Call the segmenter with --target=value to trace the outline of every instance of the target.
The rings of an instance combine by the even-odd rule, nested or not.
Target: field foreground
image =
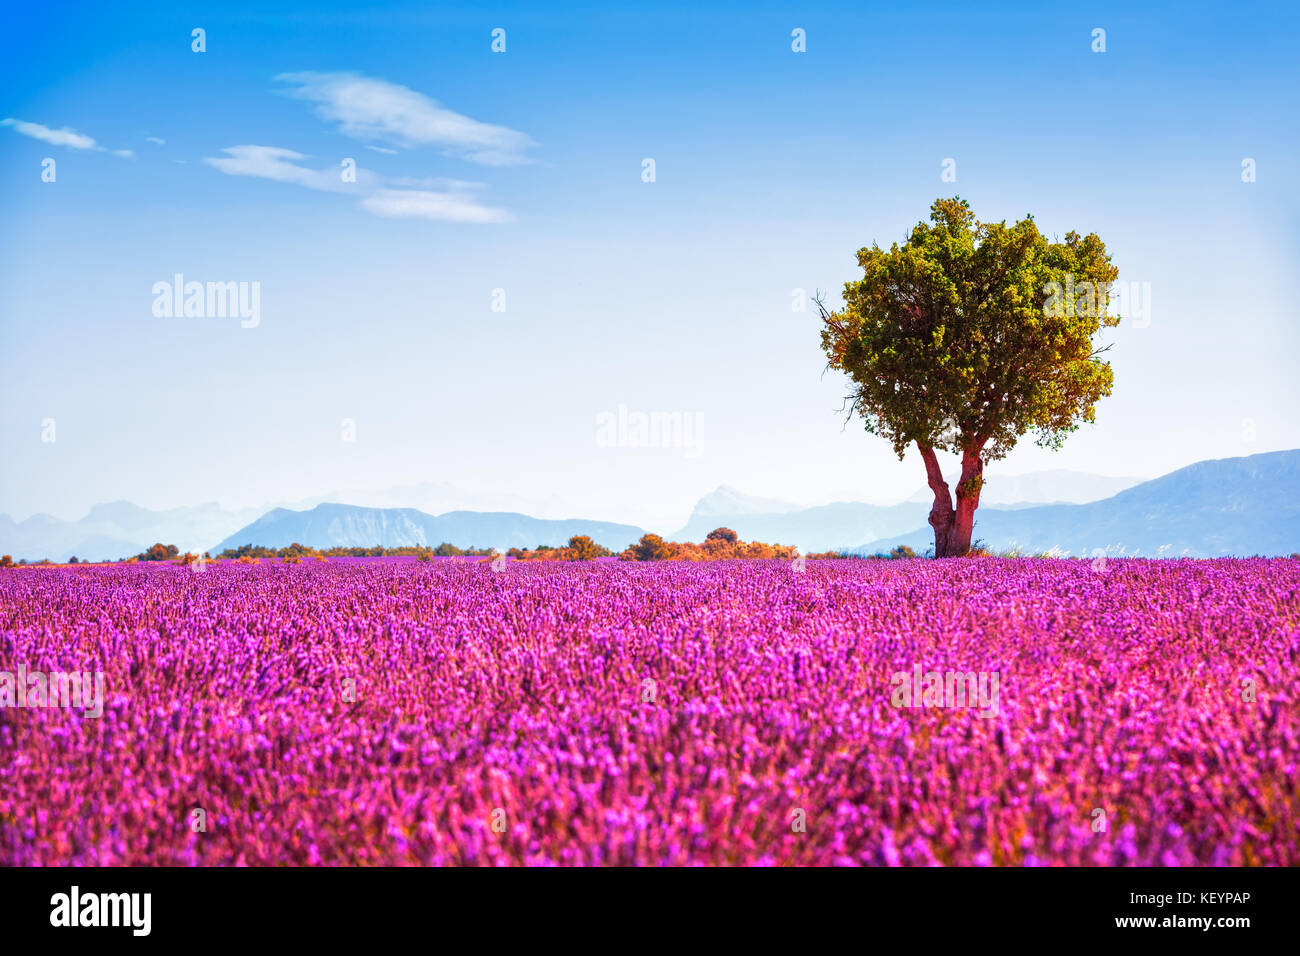
[[[103,671],[102,716],[71,706],[19,706],[0,700],[0,864],[905,864],[1300,865],[1300,696],[1300,560],[1108,561],[1103,568],[1075,560],[809,561],[801,573],[788,562],[506,565],[346,559],[321,563],[22,568],[0,571],[0,672]],[[899,698],[932,672],[970,674],[985,693],[977,701],[927,692],[908,703]]]

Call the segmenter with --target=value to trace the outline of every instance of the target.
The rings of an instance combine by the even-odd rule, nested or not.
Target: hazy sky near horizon
[[[1300,329],[1292,286],[1300,260],[1297,11],[1283,4],[969,4],[737,4],[691,5],[312,3],[297,10],[237,2],[209,6],[121,4],[109,12],[51,3],[12,8],[0,45],[0,513],[79,516],[94,502],[123,499],[159,509],[214,500],[233,507],[433,480],[550,501],[573,516],[671,526],[717,484],[801,503],[902,500],[924,482],[923,468],[839,413],[845,382],[824,369],[815,310],[795,311],[796,289],[838,296],[862,246],[901,240],[937,197],[960,194],[984,221],[1033,216],[1045,233],[1098,232],[1126,282],[1150,289],[1147,313],[1109,333],[1116,391],[1057,454],[1025,442],[986,476],[1059,468],[1150,478],[1195,461],[1298,447]],[[155,315],[155,284],[190,281],[258,283],[258,319]],[[686,448],[609,447],[597,426],[620,411],[681,413],[700,428]],[[806,30],[806,53],[791,50],[793,29]],[[1093,53],[1093,29],[1105,29],[1106,52]],[[1255,160],[1256,182],[1242,182],[1243,159]],[[192,29],[204,29],[206,52],[193,52]],[[941,181],[945,159],[955,160],[956,182]]]

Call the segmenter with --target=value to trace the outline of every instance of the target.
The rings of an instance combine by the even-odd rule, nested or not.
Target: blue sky
[[[118,5],[111,13],[50,4],[14,8],[0,45],[0,251],[0,513],[78,516],[94,502],[124,498],[158,508],[215,500],[234,507],[430,480],[548,500],[552,512],[673,527],[715,485],[804,502],[902,499],[923,483],[923,469],[838,414],[844,382],[823,370],[815,313],[793,311],[794,289],[840,293],[861,246],[900,240],[937,197],[959,193],[985,221],[1033,215],[1045,233],[1098,232],[1126,282],[1150,283],[1150,316],[1110,333],[1116,392],[1058,454],[1025,443],[987,476],[1056,468],[1152,477],[1197,460],[1300,447],[1295,377],[1300,340],[1292,283],[1298,266],[1297,13],[1283,5],[1118,4],[713,4],[707,13],[687,5],[385,4],[273,5]],[[153,286],[180,273],[189,281],[259,283],[260,319],[155,316]],[[595,423],[618,408],[690,415],[701,424],[698,449],[602,447]],[[806,30],[806,53],[791,51],[792,29]],[[1255,159],[1257,181],[1242,183],[1242,159]],[[192,29],[205,29],[206,53],[192,52]],[[361,170],[356,184],[341,181],[346,158]],[[1106,53],[1092,52],[1094,28],[1106,30]],[[505,53],[491,51],[493,29],[506,30]],[[956,160],[956,183],[940,181],[946,158]],[[55,160],[55,182],[42,182],[43,159]],[[655,160],[655,182],[642,181],[643,159]]]

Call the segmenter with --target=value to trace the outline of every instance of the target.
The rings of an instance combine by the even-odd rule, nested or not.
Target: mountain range
[[[1300,449],[1197,463],[1150,481],[1061,471],[992,477],[977,512],[974,537],[994,549],[1139,555],[1194,556],[1290,554],[1300,549]],[[409,505],[417,503],[431,509],[466,499],[464,491],[443,483],[427,483],[347,496],[355,501],[408,502],[408,506],[387,507],[309,499],[290,508],[228,510],[212,504],[156,512],[125,501],[98,504],[76,522],[38,514],[19,522],[0,514],[0,551],[20,560],[114,559],[136,554],[155,542],[175,544],[183,551],[216,552],[244,544],[280,547],[296,542],[314,547],[435,545],[445,541],[461,546],[506,548],[562,545],[574,534],[584,534],[612,550],[620,550],[644,532],[634,525],[581,519],[538,518],[520,512],[455,508],[436,514]],[[837,550],[871,554],[905,543],[921,554],[932,544],[928,488],[895,506],[846,501],[806,508],[780,499],[756,497],[724,485],[700,499],[685,525],[666,539],[699,542],[715,527],[729,526],[744,539],[794,545],[806,552]]]
[[[1197,557],[1283,555],[1300,552],[1300,449],[1235,458],[1200,462],[1140,484],[1099,501],[1082,504],[1050,505],[1011,510],[979,508],[973,536],[995,550],[1018,548],[1028,552],[1064,551],[1074,555],[1179,556]],[[925,523],[906,534],[885,533],[853,550],[867,555],[902,543],[921,553],[933,543],[932,530]]]
[[[1149,481],[1061,471],[991,478],[976,515],[974,537],[993,550],[1058,551],[1077,555],[1098,553],[1156,556],[1280,555],[1300,551],[1300,449],[1198,463]],[[669,539],[698,541],[720,523],[737,532],[742,539],[797,545],[804,553],[834,550],[873,555],[904,543],[920,554],[934,544],[928,516],[932,495],[927,487],[899,505],[885,506],[847,502],[793,510],[782,507],[767,509],[730,488],[720,488],[698,506],[685,526]],[[1033,496],[1058,503],[1038,503],[1027,499]]]
[[[907,502],[890,506],[853,502],[842,502],[778,513],[700,511],[697,507],[684,527],[666,537],[673,541],[702,541],[710,531],[723,525],[735,531],[741,539],[795,545],[805,552],[812,552],[854,548],[866,541],[907,533],[925,521],[930,506]]]
[[[176,545],[183,552],[203,553],[277,507],[301,512],[321,504],[346,503],[368,508],[414,508],[433,515],[456,511],[522,511],[563,514],[563,506],[559,501],[462,487],[446,482],[430,481],[387,488],[338,491],[293,501],[283,501],[251,508],[227,509],[213,503],[154,511],[124,500],[94,505],[84,517],[67,521],[40,513],[19,521],[0,513],[0,553],[31,561],[46,558],[62,563],[72,556],[92,560],[116,559],[139,553],[158,541]]]
[[[1141,483],[1143,479],[1135,477],[1116,477],[1069,470],[1047,470],[1019,475],[988,474],[981,495],[981,506],[1010,506],[1023,507],[1030,504],[1085,503],[1103,499]],[[933,495],[928,485],[923,485],[907,501],[928,504],[932,503]],[[945,478],[951,488],[955,488],[960,478],[959,472],[954,472]]]
[[[245,544],[282,548],[294,542],[313,547],[432,546],[447,542],[463,547],[532,548],[538,545],[562,546],[574,535],[585,535],[616,552],[637,541],[646,532],[632,525],[577,519],[541,519],[518,513],[457,511],[435,516],[410,508],[372,508],[338,504],[321,504],[305,512],[277,508],[226,538],[212,549],[213,554]]]
[[[218,540],[253,520],[262,511],[254,509],[227,510],[214,503],[156,511],[125,501],[96,504],[81,520],[65,521],[43,514],[34,515],[22,521],[15,521],[6,515],[0,515],[0,552],[11,554],[14,559],[38,560],[44,557],[62,563],[72,556],[92,560],[115,559],[139,553],[155,542],[174,543],[183,551],[201,552]]]
[[[926,528],[933,495],[927,485],[898,505],[878,505],[859,502],[842,502],[804,508],[780,500],[752,497],[724,485],[699,500],[686,525],[667,537],[674,541],[699,541],[720,524],[735,530],[742,539],[795,545],[805,552],[860,548],[865,543],[906,534],[920,526]],[[1016,509],[1057,502],[1082,503],[1106,497],[1142,482],[1139,478],[1105,476],[1076,471],[1052,470],[1019,475],[989,477],[982,495],[981,506],[994,505]],[[955,489],[959,476],[947,477],[950,487]]]

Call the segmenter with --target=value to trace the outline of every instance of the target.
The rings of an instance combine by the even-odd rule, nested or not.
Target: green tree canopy
[[[1055,449],[1080,422],[1094,422],[1096,401],[1112,392],[1112,370],[1092,341],[1095,333],[1120,321],[1108,313],[1109,288],[1118,275],[1098,235],[1070,232],[1059,243],[1044,237],[1030,215],[1014,224],[977,222],[967,202],[955,197],[934,202],[929,223],[919,222],[906,240],[883,251],[877,244],[856,254],[864,277],[845,284],[843,308],[832,313],[820,300],[822,346],[830,368],[847,373],[853,384],[847,404],[863,418],[868,432],[887,439],[901,460],[912,443],[920,450],[936,500],[929,519],[936,532],[936,558],[967,552],[985,463],[1005,456],[1025,433],[1034,432],[1038,444]],[[934,452],[949,451],[963,457],[955,509]]]

